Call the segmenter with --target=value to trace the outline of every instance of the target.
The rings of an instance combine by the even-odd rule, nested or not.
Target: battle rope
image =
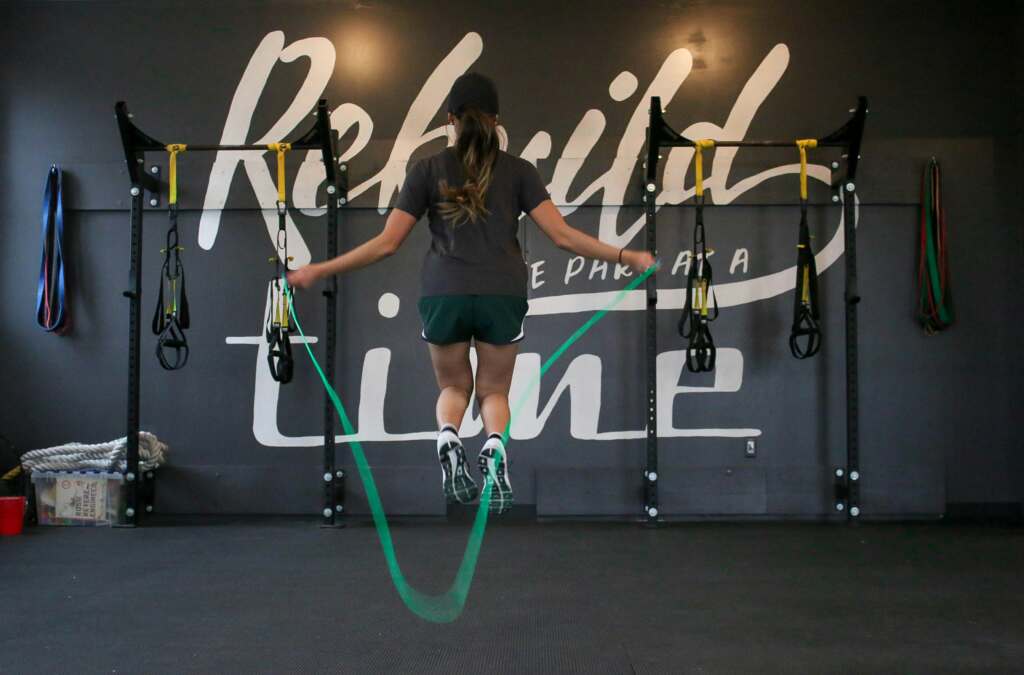
[[[186,150],[186,144],[172,144],[165,147],[169,155],[169,194],[168,213],[169,223],[165,247],[161,251],[164,255],[157,303],[152,321],[152,333],[158,336],[156,354],[161,366],[166,370],[176,370],[185,367],[189,356],[189,348],[184,331],[190,327],[190,317],[185,285],[185,275],[180,256],[183,247],[179,245],[177,189],[177,156]],[[167,290],[167,300],[165,303],[165,286]],[[173,360],[167,356],[173,352]]]
[[[686,367],[692,372],[710,372],[715,368],[716,350],[708,324],[717,318],[719,313],[717,298],[712,299],[712,269],[708,260],[709,252],[706,245],[706,236],[703,218],[705,200],[703,180],[703,161],[702,150],[714,148],[714,140],[703,139],[695,142],[695,219],[693,247],[683,311],[678,324],[679,334],[688,340],[686,351]],[[712,311],[708,306],[713,300]]]
[[[272,378],[282,384],[290,382],[293,376],[294,364],[291,347],[289,318],[292,299],[290,293],[286,293],[287,283],[283,282],[285,274],[288,270],[288,262],[292,260],[288,255],[286,221],[286,212],[285,153],[291,149],[291,145],[287,143],[268,144],[268,149],[277,153],[277,177],[278,195],[276,204],[278,213],[277,252],[271,261],[275,263],[275,275],[268,286],[268,298],[269,312],[266,325],[265,336],[269,347],[267,359]]]
[[[927,334],[933,334],[950,326],[954,321],[948,264],[946,234],[946,219],[941,197],[941,174],[938,162],[932,157],[926,168],[922,183],[922,194],[918,280],[919,288],[918,318]]]
[[[817,139],[804,139],[795,141],[800,155],[800,205],[801,213],[799,231],[793,323],[789,340],[790,350],[794,357],[801,359],[812,357],[819,351],[821,344],[821,334],[819,323],[818,287],[816,266],[807,219],[808,192],[807,169],[807,149],[817,147]]]
[[[43,330],[61,335],[67,334],[71,327],[70,317],[66,299],[66,285],[63,240],[64,225],[62,195],[62,170],[55,165],[51,165],[47,177],[42,208],[42,251],[36,303],[36,321]]]
[[[92,444],[84,444],[75,442],[53,447],[29,451],[21,456],[21,465],[27,471],[77,471],[81,470],[123,472],[127,470],[127,436],[106,443]],[[139,431],[139,466],[141,471],[149,471],[164,464],[168,447],[152,433]]]
[[[454,621],[461,615],[471,586],[486,527],[493,480],[488,477],[482,490],[478,509],[461,562],[451,587],[442,595],[429,595],[411,587],[405,578],[397,559],[388,523],[370,467],[360,443],[351,439],[350,444],[359,475],[365,491],[392,581],[402,601],[416,615],[428,621],[442,623]],[[545,362],[512,411],[509,422],[503,433],[503,444],[508,442],[512,423],[551,365],[611,310],[622,301],[628,293],[642,284],[658,267],[653,266],[620,290],[606,307],[596,312],[561,345]],[[337,393],[327,379],[310,346],[308,340],[304,340],[305,349],[338,414],[345,434],[354,438],[355,430]],[[292,306],[291,315],[296,329],[304,339],[305,335]],[[286,291],[290,292],[285,280]]]

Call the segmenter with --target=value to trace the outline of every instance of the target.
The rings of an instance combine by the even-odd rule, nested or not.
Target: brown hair
[[[466,178],[462,186],[452,187],[444,180],[440,181],[439,188],[443,200],[438,206],[438,211],[454,228],[468,221],[474,223],[488,213],[485,204],[486,193],[492,178],[492,171],[499,152],[499,140],[496,118],[475,108],[468,108],[458,116],[460,127],[455,146],[456,156],[463,168]]]

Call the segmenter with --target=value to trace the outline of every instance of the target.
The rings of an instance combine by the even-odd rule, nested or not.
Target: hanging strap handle
[[[287,206],[286,176],[285,169],[286,165],[285,160],[286,153],[292,149],[291,143],[273,143],[267,145],[268,149],[275,152],[277,156],[277,183],[278,193],[276,202],[278,215],[277,256],[275,260],[276,276],[283,274],[281,267],[282,257],[284,265],[284,271],[288,270],[288,263],[291,259],[287,252],[287,224],[286,220]]]
[[[283,385],[290,382],[292,378],[294,363],[289,335],[290,291],[287,286],[286,279],[272,279],[268,286],[268,315],[265,335],[268,344],[267,361],[272,378]]]
[[[703,151],[714,148],[714,140],[702,139],[694,142],[695,156],[695,214],[694,235],[690,270],[687,276],[687,284],[683,310],[678,326],[679,334],[688,341],[686,348],[686,368],[695,373],[714,371],[716,358],[716,349],[708,324],[718,316],[717,298],[712,295],[712,271],[708,256],[703,218],[704,192]]]
[[[819,322],[818,293],[816,264],[811,245],[811,240],[807,218],[808,187],[807,172],[807,150],[817,147],[817,139],[802,139],[795,141],[800,157],[800,199],[801,215],[797,248],[798,252],[794,301],[794,315],[789,342],[790,350],[794,357],[801,359],[812,357],[819,351],[822,342]]]
[[[169,144],[164,147],[169,154],[168,169],[168,228],[165,246],[162,250],[164,257],[156,306],[152,322],[152,332],[157,335],[156,355],[162,368],[169,371],[181,369],[186,365],[189,355],[189,346],[184,331],[190,327],[189,307],[186,292],[184,268],[179,255],[183,248],[179,244],[177,224],[178,201],[177,158],[188,149],[186,144]],[[169,297],[165,302],[165,285]]]
[[[287,242],[287,200],[285,162],[286,155],[292,148],[291,143],[273,143],[266,146],[277,155],[277,210],[278,214],[277,255],[271,259],[275,264],[275,278],[270,281],[269,296],[270,307],[266,335],[268,346],[267,362],[273,379],[282,384],[290,382],[293,374],[293,359],[289,334],[290,328],[290,296],[285,290],[284,275],[288,268],[288,263],[292,258],[288,255]]]

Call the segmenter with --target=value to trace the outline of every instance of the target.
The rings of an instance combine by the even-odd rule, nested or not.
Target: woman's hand
[[[552,241],[558,247],[584,257],[597,259],[613,263],[621,263],[642,273],[656,264],[656,260],[649,252],[642,250],[619,249],[603,242],[568,225],[551,200],[547,199],[532,210],[529,215]]]
[[[290,286],[301,289],[307,289],[318,281],[321,277],[319,264],[314,263],[292,271],[287,272],[287,281]]]
[[[643,250],[624,250],[622,253],[622,261],[630,267],[639,272],[644,272],[656,264],[656,260],[650,252]]]

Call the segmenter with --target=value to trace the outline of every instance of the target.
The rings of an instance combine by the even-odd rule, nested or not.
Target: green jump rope
[[[481,492],[479,505],[460,566],[449,590],[439,595],[427,595],[409,585],[397,560],[389,526],[371,470],[361,445],[357,440],[351,440],[350,445],[360,478],[364,486],[374,523],[392,581],[401,599],[411,612],[425,620],[437,623],[447,623],[456,620],[462,613],[473,579],[487,523],[493,480],[489,476]],[[512,423],[545,373],[567,350],[611,310],[623,300],[627,293],[637,288],[658,268],[657,263],[633,280],[615,296],[607,306],[597,311],[565,341],[546,361],[512,411],[509,422],[503,433],[503,444],[508,442]],[[345,434],[354,437],[356,432],[336,391],[327,379],[308,342],[304,339],[303,344],[338,415]],[[291,318],[300,335],[306,338],[295,312],[294,303],[289,302]],[[291,297],[291,289],[284,279],[285,290]]]

